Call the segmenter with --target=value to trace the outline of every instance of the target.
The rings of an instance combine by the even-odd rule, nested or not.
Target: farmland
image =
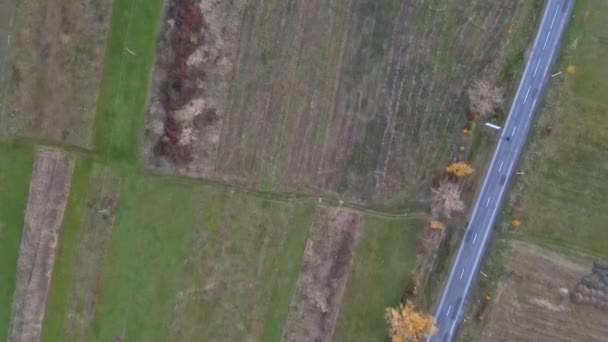
[[[577,1],[575,11],[558,66],[565,73],[551,82],[546,103],[541,112],[533,135],[532,144],[524,156],[522,169],[527,175],[518,183],[514,203],[522,209],[522,228],[517,237],[544,244],[601,257],[608,257],[606,246],[608,232],[604,228],[608,213],[605,195],[608,190],[605,180],[608,175],[608,144],[608,123],[605,119],[608,104],[605,95],[608,90],[608,70],[604,65],[602,58],[608,51],[603,41],[607,26],[602,17],[602,13],[608,13],[608,7],[603,1]],[[565,74],[568,64],[576,67],[574,74]]]
[[[110,21],[111,0],[97,1],[94,5],[79,7],[81,1],[77,0],[68,1],[48,1],[43,4],[32,1],[20,1],[19,8],[18,31],[12,68],[4,68],[12,79],[4,115],[8,132],[13,135],[42,138],[83,147],[90,147],[93,124],[96,108],[97,92],[102,72],[105,48],[106,35]]]
[[[93,6],[82,0],[36,6],[25,0],[15,20],[16,44],[0,51],[4,70],[10,70],[10,79],[2,79],[0,127],[0,266],[0,335],[9,336],[12,322],[25,320],[13,299],[25,296],[38,300],[30,323],[43,341],[174,340],[293,340],[300,336],[316,336],[323,340],[380,340],[385,337],[384,308],[398,304],[417,259],[417,238],[425,222],[420,214],[434,176],[453,153],[466,110],[466,89],[475,78],[494,74],[509,56],[510,28],[533,18],[535,7],[515,2],[472,3],[462,0],[445,5],[437,1],[279,1],[235,0],[232,7],[217,1],[173,2],[130,0],[102,1]],[[36,226],[53,231],[43,246],[57,254],[41,263],[48,272],[32,271],[46,281],[44,288],[15,288],[23,279],[19,246],[31,235],[24,228],[31,201],[45,202],[46,192],[28,194],[28,185],[35,185],[40,176],[34,152],[50,148],[70,162],[55,171],[64,171],[66,191],[61,197],[62,217]],[[185,67],[197,79],[180,79]],[[176,48],[172,29],[182,34]],[[2,34],[7,37],[14,28],[2,26]],[[189,6],[182,13],[175,9],[184,2]],[[394,212],[370,211],[369,206]],[[176,12],[188,18],[175,21]]]
[[[584,274],[589,273],[590,263],[588,259],[569,257],[524,242],[513,242],[507,264],[508,276],[501,280],[494,295],[493,302],[485,315],[484,327],[477,339],[481,341],[591,341],[601,341],[605,340],[608,317],[605,313],[591,307],[583,307],[573,304],[568,297],[559,296],[559,288],[572,289]]]
[[[246,337],[258,340],[281,338],[312,226],[325,225],[326,216],[318,217],[313,225],[315,206],[310,200],[280,201],[265,199],[219,187],[196,184],[151,175],[123,178],[117,183],[110,170],[105,182],[103,176],[104,170],[94,163],[86,162],[76,165],[74,184],[82,187],[71,194],[84,201],[70,200],[48,306],[52,313],[45,321],[43,341],[57,341],[78,339],[95,340],[142,338],[149,340],[192,340],[202,336],[208,341],[221,340],[230,332],[230,340],[239,340]],[[416,220],[372,218],[361,221],[361,250],[353,260],[354,277],[364,277],[368,274],[386,278],[394,296],[378,302],[377,313],[380,323],[384,307],[400,295],[401,282],[408,274],[415,258]],[[101,217],[98,209],[105,206],[100,186],[105,183],[105,193],[117,198],[116,205],[108,210],[116,216]],[[387,256],[382,241],[407,242],[412,246]],[[375,261],[391,260],[380,270],[365,256],[384,255]],[[363,315],[354,318],[355,331],[368,318]],[[357,290],[350,291],[347,284],[344,301],[360,294]],[[383,336],[384,330],[381,323],[372,334]],[[409,267],[403,265],[402,258],[413,260]],[[357,282],[354,287],[366,286]],[[325,256],[326,263],[333,257]]]
[[[146,165],[173,173],[215,179],[253,189],[268,191],[320,193],[358,203],[399,207],[417,202],[420,197],[410,195],[427,189],[435,170],[451,155],[466,111],[466,90],[472,81],[487,74],[495,76],[507,53],[510,25],[517,26],[530,18],[536,7],[513,2],[472,3],[461,1],[443,5],[438,2],[341,0],[337,1],[241,1],[229,6],[200,1],[201,19],[189,13],[176,23],[167,19],[163,21],[164,31],[191,36],[198,48],[191,47],[191,42],[173,43],[175,51],[194,50],[187,60],[166,52],[170,44],[169,36],[162,36],[158,43],[159,58],[156,63],[146,121],[144,156]],[[206,27],[202,36],[190,33],[192,24]],[[167,12],[192,13],[186,7]],[[190,71],[187,78],[179,78],[183,68]]]
[[[48,292],[55,260],[58,240],[71,184],[71,179],[73,168],[73,161],[61,151],[40,148],[36,153],[25,214],[24,225],[19,253],[13,299],[11,323],[8,340],[15,341],[39,340],[41,332],[40,328],[44,318]]]

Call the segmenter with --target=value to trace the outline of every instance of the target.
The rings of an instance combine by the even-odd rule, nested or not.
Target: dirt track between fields
[[[39,342],[56,253],[56,249],[65,209],[69,194],[74,163],[72,159],[60,151],[40,147],[36,153],[31,181],[17,268],[16,281],[8,341],[13,342]]]

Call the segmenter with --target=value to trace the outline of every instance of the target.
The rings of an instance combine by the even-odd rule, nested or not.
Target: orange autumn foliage
[[[437,220],[431,220],[430,223],[430,228],[434,230],[443,230],[445,227],[443,223]]]
[[[428,335],[434,335],[437,329],[435,325],[435,320],[432,315],[416,311],[415,305],[411,303],[411,301],[396,308],[389,308],[386,310],[385,317],[388,324],[388,328],[389,340],[392,342],[407,342],[420,340]]]
[[[461,177],[472,174],[474,170],[470,165],[464,162],[455,162],[451,164],[446,168],[446,172],[454,175],[458,177]]]
[[[570,75],[574,75],[576,72],[576,67],[573,65],[568,65],[566,69],[567,74]]]

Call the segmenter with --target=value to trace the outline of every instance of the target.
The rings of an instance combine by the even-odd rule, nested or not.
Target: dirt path
[[[71,177],[74,165],[73,160],[61,152],[54,149],[40,148],[36,154],[26,210],[18,263],[17,267],[15,292],[13,298],[12,314],[8,340],[12,342],[23,341],[39,341],[51,277],[55,259],[57,243],[71,184]]]
[[[336,320],[348,278],[355,248],[360,236],[360,216],[353,212],[344,211],[336,208],[318,207],[315,216],[313,229],[306,247],[295,294],[292,300],[288,317],[284,330],[282,341],[330,341],[332,337]]]

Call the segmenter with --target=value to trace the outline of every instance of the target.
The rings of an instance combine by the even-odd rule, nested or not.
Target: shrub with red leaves
[[[173,112],[183,107],[196,95],[196,73],[188,72],[187,59],[203,41],[203,36],[201,31],[204,26],[203,18],[195,0],[177,0],[174,11],[175,15],[175,29],[171,43],[174,53],[174,58],[169,68],[167,80],[162,92],[165,115],[164,126],[164,135],[159,140],[160,148],[156,149],[157,153],[170,156],[174,162],[184,162],[190,159],[189,153],[190,149],[178,146],[177,145],[182,129],[173,116]],[[168,145],[165,149],[162,145]]]

